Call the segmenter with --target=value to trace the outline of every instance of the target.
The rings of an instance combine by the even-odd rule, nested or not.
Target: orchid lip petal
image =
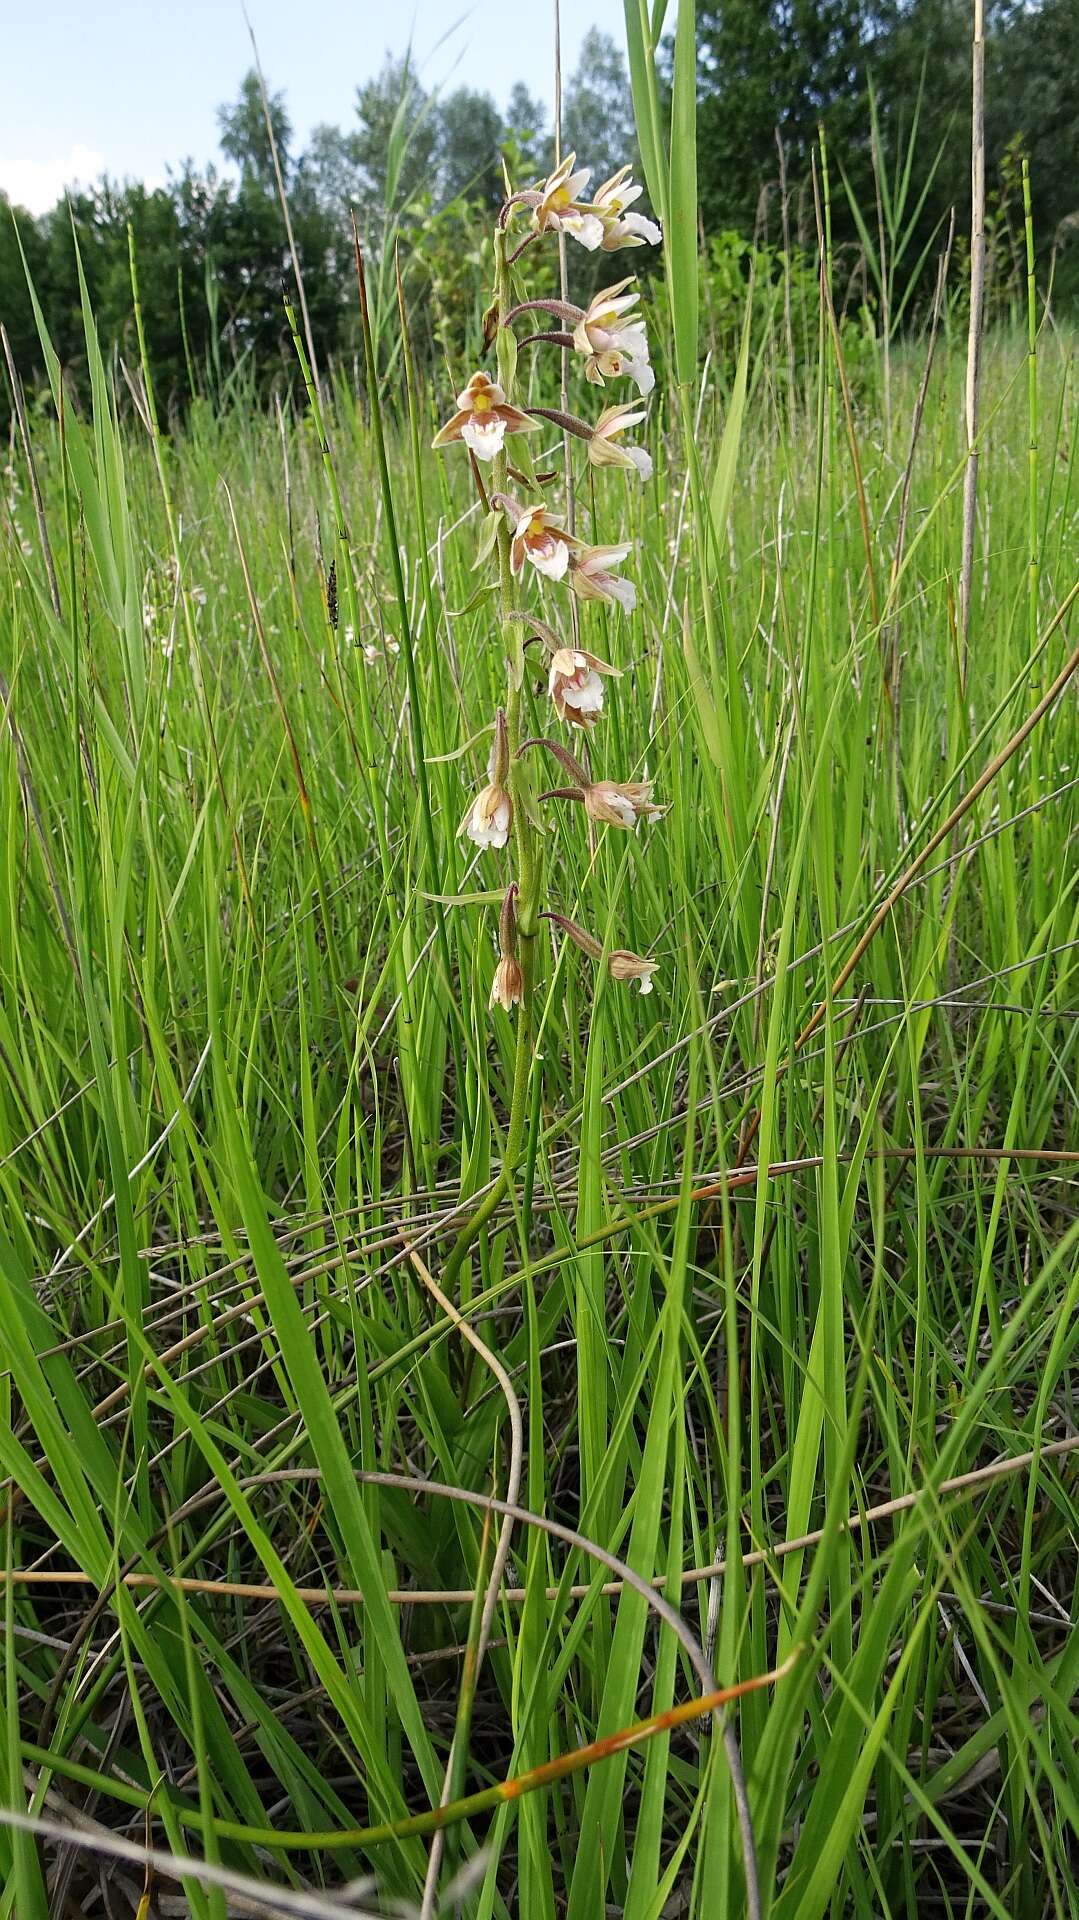
[[[584,213],[561,222],[576,240],[591,252],[601,248],[605,230],[602,221],[594,214]]]
[[[570,556],[568,547],[564,542],[551,540],[544,551],[530,546],[525,549],[536,570],[542,574],[555,580],[563,578],[568,568]]]
[[[582,713],[597,712],[602,709],[604,701],[604,693],[600,676],[590,671],[582,685],[577,686],[570,684],[562,687],[561,696],[564,704]]]
[[[639,236],[651,244],[659,244],[662,240],[662,230],[659,225],[643,215],[631,213],[623,217],[622,225],[631,233]]]
[[[506,421],[495,413],[479,418],[471,414],[461,433],[462,440],[481,460],[493,460],[502,448],[506,432]]]

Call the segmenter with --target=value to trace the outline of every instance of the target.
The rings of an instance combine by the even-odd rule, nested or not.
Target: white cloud
[[[66,155],[46,160],[17,159],[0,154],[0,188],[15,206],[22,206],[35,215],[51,209],[62,196],[65,188],[76,184],[87,185],[98,179],[105,169],[105,156],[93,148],[77,143],[71,146]]]

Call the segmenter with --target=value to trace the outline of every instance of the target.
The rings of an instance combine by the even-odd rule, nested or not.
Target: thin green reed
[[[474,1920],[537,1920],[618,1905],[632,1920],[746,1910],[734,1801],[676,1638],[586,1568],[590,1541],[659,1581],[724,1680],[802,1651],[780,1686],[739,1697],[764,1913],[796,1920],[923,1909],[1071,1912],[1076,1635],[1066,1627],[1077,1520],[1067,1433],[1077,1283],[1065,1146],[1076,1132],[1076,704],[1038,699],[1075,643],[1074,332],[1028,282],[1027,327],[987,335],[977,627],[966,733],[950,732],[949,586],[958,558],[962,366],[943,336],[931,368],[905,317],[907,211],[890,175],[879,252],[892,289],[856,359],[841,338],[870,489],[882,514],[910,456],[910,530],[887,599],[905,675],[900,783],[874,777],[889,737],[842,426],[828,487],[829,314],[792,407],[757,363],[680,372],[664,282],[645,300],[673,385],[644,435],[657,476],[601,472],[599,426],[574,346],[578,314],[527,307],[549,241],[521,202],[509,230],[499,383],[510,405],[568,387],[573,425],[505,435],[505,470],[428,452],[428,394],[383,326],[380,395],[441,869],[432,887],[403,656],[333,644],[307,538],[330,499],[307,409],[263,416],[242,372],[160,438],[191,608],[182,606],[142,389],[95,365],[95,418],[58,386],[59,434],[39,405],[28,412],[63,604],[54,606],[18,440],[0,494],[0,892],[0,1453],[10,1528],[3,1703],[8,1807],[55,1814],[95,1794],[99,1846],[120,1832],[190,1852],[176,1889],[206,1920],[205,1856],[259,1877],[254,1904],[376,1876],[372,1907],[434,1887],[428,1841],[447,1820],[471,1871]],[[537,928],[527,1118],[513,1175],[459,1267],[457,1301],[512,1380],[527,1433],[526,1506],[580,1527],[580,1548],[520,1523],[483,1666],[469,1622],[481,1527],[431,1488],[500,1488],[507,1422],[481,1360],[457,1366],[459,1325],[426,1305],[399,1239],[420,1232],[434,1274],[504,1159],[522,1008],[487,1007],[500,906],[499,994],[522,967],[518,845],[449,847],[482,738],[524,654],[507,796],[530,784],[543,863]],[[526,451],[569,433],[585,542],[632,536],[641,611],[584,603],[574,651],[595,647],[604,706],[590,729],[558,710],[597,688],[551,675],[579,549],[556,581],[522,556],[496,489],[551,508]],[[363,624],[370,582],[398,623],[373,429],[339,371],[326,405]],[[316,806],[354,1036],[341,1047],[309,850],[219,478],[227,475],[274,665]],[[653,834],[582,832],[581,780],[641,767],[677,807]],[[45,1835],[0,1865],[0,1913],[45,1913],[58,1844]],[[153,1149],[128,1186],[147,1293],[124,1288],[111,1193]],[[148,1437],[152,1522],[173,1521],[168,1559],[130,1501],[135,1406]],[[463,1078],[453,1083],[442,962],[431,892],[444,894]],[[474,1706],[459,1803],[439,1813],[454,1715]],[[609,977],[618,939],[660,963],[650,999]],[[672,159],[658,109],[640,139],[669,225]],[[390,884],[369,815],[360,700],[369,699]],[[217,789],[204,701],[183,640],[191,611],[229,789]],[[663,9],[631,0],[650,98]],[[24,781],[80,936],[72,966]],[[96,1873],[73,1832],[63,1850],[76,1904]],[[438,1153],[430,1192],[422,1174],[438,1071]],[[418,229],[405,290],[438,271]],[[243,845],[258,924],[243,900],[228,833]],[[961,791],[974,794],[953,839],[935,837]],[[681,89],[677,142],[693,138],[692,90]],[[410,1464],[409,1491],[363,1476]],[[977,1472],[961,1512],[943,1487]],[[710,272],[675,245],[673,271]]]
[[[1029,649],[1032,654],[1038,641],[1041,574],[1041,536],[1039,471],[1040,449],[1038,386],[1038,325],[1034,230],[1029,159],[1025,154],[1022,163],[1022,186],[1026,263],[1027,380],[1028,447],[1027,462],[1027,528],[1028,550],[1027,579],[1027,632]],[[1034,895],[1039,911],[1047,905],[1042,847],[1045,834],[1038,828],[1035,834],[1033,869]],[[1039,792],[1045,757],[1042,740],[1038,737],[1031,744],[1031,786],[1035,793]]]
[[[400,645],[406,673],[410,725],[423,831],[424,859],[433,902],[444,987],[442,1003],[451,1016],[449,1021],[458,1080],[461,1062],[453,998],[450,946],[443,901],[439,897],[442,885],[427,762],[426,732],[416,665],[415,645],[402,560],[397,514],[386,449],[376,348],[372,333],[363,255],[354,218],[353,236],[372,435],[374,439],[386,526],[386,538],[401,635]],[[418,429],[412,360],[401,304],[402,346],[409,399],[410,430],[413,446],[422,582],[429,643],[433,632],[433,599],[426,551],[422,483],[418,462]],[[426,1174],[432,1176],[436,1159],[441,1102],[435,1097],[422,1102],[426,1123],[422,1145]],[[436,1086],[441,1084],[441,1069],[431,1076]],[[428,1058],[432,1041],[429,1036],[423,1057]],[[445,1022],[436,1014],[437,1025],[445,1033]],[[438,665],[431,679],[439,682]],[[453,882],[452,864],[447,877]]]
[[[322,406],[300,333],[298,319],[291,301],[286,297],[284,308],[315,426],[327,485],[334,513],[334,550],[337,591],[343,598],[349,630],[355,640],[361,631],[350,535],[334,458],[329,440]],[[383,880],[389,885],[391,865],[386,832],[384,798],[378,787],[378,759],[375,746],[369,692],[364,677],[360,674],[357,678],[363,752],[362,768],[379,851]]]
[[[1032,652],[1038,639],[1040,559],[1038,388],[1037,365],[1037,291],[1035,269],[1035,254],[1029,159],[1025,155],[1022,164],[1022,182],[1026,261],[1027,321],[1027,388],[1029,435],[1028,456],[1028,640]]]
[[[425,1170],[429,1171],[435,1111],[438,1103],[428,1079],[421,1070],[417,1051],[415,1027],[417,992],[413,979],[414,957],[410,915],[404,915],[401,944],[394,948],[394,980],[401,1016],[397,1026],[402,1096],[407,1110],[410,1136],[414,1139],[418,1130],[424,1149]],[[348,631],[357,643],[361,628],[351,541],[334,454],[331,448],[321,401],[307,358],[294,306],[287,297],[284,304],[292,341],[306,389],[334,514],[336,579],[339,593],[343,592]],[[358,690],[361,733],[361,764],[367,800],[374,827],[384,888],[389,894],[393,886],[393,861],[386,828],[386,797],[380,779],[370,695],[365,675],[361,672],[353,677]],[[348,700],[339,649],[335,646],[342,700]]]

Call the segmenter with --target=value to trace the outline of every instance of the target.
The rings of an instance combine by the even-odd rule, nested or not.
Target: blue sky
[[[102,172],[160,182],[170,162],[217,157],[216,106],[232,96],[251,57],[241,0],[45,0],[43,5],[7,9],[0,69],[0,189],[35,212],[52,205],[66,182],[92,179]],[[426,83],[468,84],[491,92],[501,106],[517,77],[550,101],[553,91],[553,10],[545,1],[517,8],[508,0],[354,0],[314,0],[299,9],[293,0],[247,0],[268,83],[284,90],[300,141],[318,121],[348,122],[356,86],[377,70],[388,47],[400,53],[412,39]],[[622,0],[562,0],[564,66],[571,70],[584,33],[595,24],[624,44]]]

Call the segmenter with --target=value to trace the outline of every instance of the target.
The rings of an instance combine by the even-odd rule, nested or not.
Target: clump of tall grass
[[[41,323],[52,405],[17,412],[0,518],[0,1457],[5,1525],[0,1883],[6,1913],[196,1914],[462,1910],[488,1920],[720,1914],[1070,1913],[1075,1903],[1075,1728],[1076,962],[1075,339],[1029,279],[1026,325],[984,342],[967,659],[958,610],[969,443],[945,275],[923,333],[880,324],[853,381],[830,282],[828,153],[818,168],[820,298],[808,381],[793,364],[781,305],[700,366],[692,7],[680,6],[669,127],[654,66],[661,19],[631,9],[630,46],[643,169],[665,263],[638,309],[528,287],[546,219],[606,222],[584,195],[540,182],[498,222],[492,340],[432,392],[412,354],[411,275],[358,256],[368,387],[313,363],[290,300],[300,381],[272,418],[242,406],[162,432],[133,273],[134,359],[107,363],[85,303],[90,408],[75,407]],[[671,383],[642,403],[571,378],[660,338]],[[902,194],[880,275],[899,310]]]

